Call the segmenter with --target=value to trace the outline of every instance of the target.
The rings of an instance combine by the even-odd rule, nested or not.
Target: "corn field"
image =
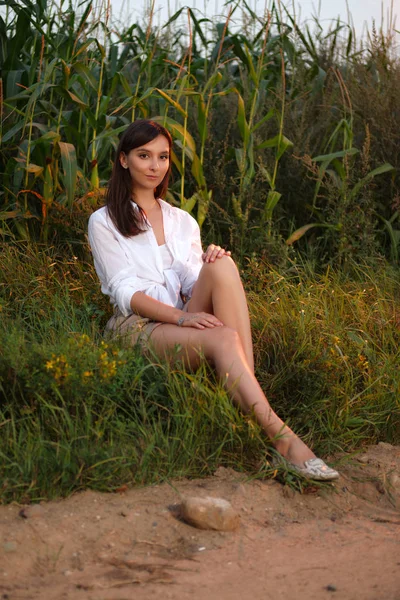
[[[395,264],[399,262],[400,228],[399,161],[400,67],[393,34],[373,28],[365,39],[358,39],[351,26],[337,20],[327,29],[300,25],[279,2],[270,2],[263,15],[255,14],[244,0],[227,4],[225,20],[211,19],[194,9],[182,8],[162,26],[155,26],[153,11],[141,22],[116,25],[111,21],[109,7],[85,1],[74,7],[71,3],[22,0],[6,0],[0,20],[0,129],[1,149],[0,232],[5,239],[53,241],[66,230],[75,239],[75,214],[88,214],[101,204],[119,135],[135,118],[151,117],[167,127],[174,138],[174,174],[168,201],[194,214],[202,227],[245,252],[262,254],[274,242],[309,252],[324,261],[384,255]]]

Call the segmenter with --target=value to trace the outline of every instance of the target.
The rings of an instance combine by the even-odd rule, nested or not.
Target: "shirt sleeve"
[[[89,218],[88,237],[94,260],[94,266],[101,282],[102,292],[110,296],[116,303],[125,317],[133,313],[130,303],[133,294],[139,291],[171,306],[171,300],[164,286],[137,276],[135,267],[128,258],[111,228],[107,226],[106,221]]]
[[[193,217],[190,217],[192,225],[192,239],[190,253],[182,271],[181,278],[182,293],[185,295],[190,297],[192,292],[193,287],[198,278],[201,269],[203,264],[202,256],[203,252],[201,241],[199,225]]]

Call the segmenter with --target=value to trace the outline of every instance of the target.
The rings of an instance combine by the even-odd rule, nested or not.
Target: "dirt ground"
[[[61,501],[26,507],[12,505],[0,507],[0,599],[5,600],[165,600],[169,599],[222,600],[269,600],[282,598],[300,600],[400,600],[400,447],[379,443],[340,468],[342,476],[337,483],[301,495],[275,481],[249,481],[235,471],[220,468],[211,479],[185,480],[142,489],[131,489],[114,494],[104,494],[87,491]],[[184,496],[212,496],[228,499],[240,515],[240,527],[234,532],[199,530],[179,520],[175,508]]]

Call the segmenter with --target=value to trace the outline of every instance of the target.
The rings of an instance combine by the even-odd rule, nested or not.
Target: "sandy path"
[[[0,506],[0,599],[7,600],[129,600],[195,599],[200,600],[264,600],[286,598],[313,600],[332,598],[343,600],[400,600],[400,489],[395,475],[400,473],[400,448],[381,443],[361,456],[356,464],[341,469],[343,475],[339,482],[325,489],[301,495],[274,481],[245,481],[241,475],[227,469],[219,469],[214,477],[203,480],[175,481],[173,487],[166,484],[142,489],[135,488],[119,494],[102,494],[88,491],[58,502],[49,502],[35,509],[25,508],[26,518],[20,516],[21,506]],[[184,495],[219,496],[228,499],[241,516],[241,525],[236,532],[200,531],[176,519],[173,508]]]

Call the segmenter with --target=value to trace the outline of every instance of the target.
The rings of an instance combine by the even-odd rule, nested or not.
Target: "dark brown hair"
[[[122,167],[119,159],[122,152],[127,156],[132,149],[145,145],[160,135],[164,136],[168,142],[171,155],[172,139],[170,133],[161,125],[151,120],[141,119],[130,124],[121,137],[116,153],[114,164],[106,195],[106,205],[112,221],[121,234],[128,237],[137,235],[146,229],[144,211],[140,208],[137,212],[132,203],[132,193],[133,183],[129,170]],[[170,159],[169,168],[161,183],[154,189],[154,198],[165,197],[168,187],[169,178],[171,170],[171,156]]]

